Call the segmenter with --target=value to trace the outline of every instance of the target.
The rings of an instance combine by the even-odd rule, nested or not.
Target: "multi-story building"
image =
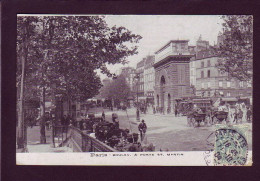
[[[245,97],[251,97],[252,95],[252,87],[251,83],[243,82],[240,81],[234,78],[232,78],[227,74],[229,73],[221,73],[216,66],[217,63],[219,58],[215,52],[215,51],[211,49],[212,50],[205,50],[198,52],[198,54],[196,58],[197,59],[193,61],[195,68],[196,66],[196,94],[197,96],[208,97],[218,96],[223,97],[238,97],[236,96]]]
[[[133,67],[122,67],[120,70],[120,74],[123,74],[126,78],[126,80],[130,87],[131,91],[134,91],[134,86],[136,71]]]
[[[192,86],[196,86],[196,69],[195,64],[196,56],[195,56],[191,58],[190,61],[190,85]]]
[[[136,89],[138,97],[138,101],[143,102],[145,102],[146,98],[144,94],[144,71],[145,59],[142,59],[141,61],[137,63],[136,69],[136,73],[139,78],[138,77],[137,85]]]
[[[172,111],[171,108],[175,107],[177,100],[184,97],[190,97],[191,93],[190,84],[190,69],[189,67],[190,59],[193,55],[190,54],[188,46],[188,40],[171,40],[164,46],[155,52],[155,61],[154,65],[155,71],[155,91],[154,95],[155,99],[155,105],[161,108],[166,112]]]
[[[155,56],[154,55],[150,56],[150,55],[145,58],[144,73],[144,93],[146,98],[146,102],[149,103],[154,104],[154,95],[155,77],[155,73],[153,65],[155,60]]]
[[[193,55],[193,57],[191,57],[190,62],[190,84],[191,86],[195,86],[196,84],[196,71],[195,66],[193,61],[196,59],[196,46],[188,46],[188,48],[190,55]]]

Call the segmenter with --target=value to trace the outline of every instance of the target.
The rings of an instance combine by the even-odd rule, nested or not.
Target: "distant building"
[[[200,36],[196,43],[196,56],[198,53],[199,52],[203,50],[208,50],[210,48],[209,43],[209,41],[202,40],[202,36],[200,34]]]
[[[219,48],[222,43],[223,45],[224,37],[224,36],[220,31],[217,38],[217,48]]]
[[[196,46],[188,46],[188,50],[191,55],[196,55]]]
[[[196,86],[196,69],[195,64],[196,56],[193,56],[190,60],[190,85],[192,86]]]
[[[154,55],[150,56],[150,55],[145,58],[144,73],[144,93],[146,98],[146,102],[149,103],[154,104],[154,95],[155,77],[155,73],[153,65],[154,65],[155,57]]]
[[[145,102],[146,98],[144,94],[144,73],[145,59],[142,59],[141,61],[137,63],[136,69],[136,73],[139,77],[139,80],[137,82],[137,88],[136,86],[137,91],[136,89],[138,96],[138,100],[142,102]]]
[[[190,81],[190,71],[189,64],[190,60],[193,55],[190,54],[188,44],[188,40],[170,40],[166,45],[162,47],[157,51],[155,53],[155,61],[154,65],[155,71],[155,91],[154,95],[155,99],[155,105],[163,109],[165,113],[170,111],[171,113],[175,105],[178,100],[182,98],[191,96]]]
[[[134,91],[134,87],[135,77],[134,79],[136,72],[136,70],[132,67],[122,67],[120,70],[120,74],[124,75],[126,78],[126,80],[130,87],[131,91]]]

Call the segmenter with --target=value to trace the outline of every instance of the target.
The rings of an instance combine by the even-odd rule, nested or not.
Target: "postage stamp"
[[[248,157],[248,125],[244,124],[240,124],[242,125],[234,125],[230,126],[226,125],[216,125],[215,137],[214,152],[214,165],[219,166],[241,166],[246,165]]]

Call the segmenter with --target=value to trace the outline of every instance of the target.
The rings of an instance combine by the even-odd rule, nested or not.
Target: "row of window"
[[[211,65],[211,63],[209,59],[207,62],[207,67],[210,67]],[[205,65],[203,60],[201,63],[201,68],[204,68]]]
[[[152,74],[149,74],[145,75],[145,81],[154,81],[154,75]]]
[[[207,77],[210,77],[211,73],[209,69],[207,72]],[[201,71],[201,78],[204,78],[204,71]]]
[[[251,84],[249,83],[245,83],[247,82],[240,81],[239,84],[239,88],[242,88],[246,86],[249,87],[251,87]],[[201,83],[201,87],[202,89],[206,88],[206,85],[208,88],[211,87],[211,83],[210,82],[206,83],[202,82],[204,83]],[[219,81],[218,83],[218,87],[221,87],[222,89],[223,85],[223,81]],[[229,88],[231,87],[231,82],[229,81],[226,82],[226,87]]]
[[[140,85],[139,86],[139,90],[144,90],[144,85],[142,84]]]
[[[145,88],[148,89],[153,89],[154,87],[154,82],[150,82],[150,83],[145,84]]]

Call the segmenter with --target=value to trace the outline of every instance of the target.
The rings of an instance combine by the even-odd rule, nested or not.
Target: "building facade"
[[[120,73],[118,74],[121,74],[125,76],[126,78],[126,80],[129,85],[131,91],[134,91],[134,86],[135,80],[136,70],[132,67],[123,67],[120,69]]]
[[[228,76],[228,73],[221,73],[216,66],[217,63],[219,58],[212,50],[205,50],[200,52],[199,52],[197,57],[195,61],[193,61],[196,68],[196,95],[202,97],[239,97],[237,96],[244,97],[251,97],[252,95],[252,84],[247,82],[243,82]]]
[[[144,94],[146,98],[146,102],[152,104],[154,104],[154,95],[155,77],[155,73],[153,65],[154,65],[155,57],[154,55],[150,56],[150,55],[145,58],[144,73]]]
[[[155,61],[154,65],[155,71],[155,88],[154,92],[155,105],[161,108],[166,112],[172,112],[172,108],[174,108],[176,103],[178,99],[185,97],[190,97],[191,93],[190,82],[190,70],[189,66],[191,55],[190,56],[188,45],[188,40],[172,40],[161,48],[155,53]]]
[[[142,59],[141,61],[137,63],[136,70],[136,74],[138,77],[138,81],[135,83],[137,83],[136,88],[137,95],[138,97],[138,101],[143,102],[147,101],[146,100],[146,98],[144,94],[144,71],[145,59]]]

